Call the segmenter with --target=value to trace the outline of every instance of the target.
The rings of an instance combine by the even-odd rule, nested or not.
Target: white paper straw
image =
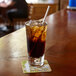
[[[49,5],[46,11],[45,16],[44,16],[42,24],[44,23],[47,15],[50,8],[50,7]]]

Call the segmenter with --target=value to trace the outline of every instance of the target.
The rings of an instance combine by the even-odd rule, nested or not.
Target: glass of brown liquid
[[[44,22],[44,24],[42,24],[42,21],[36,20],[32,20],[28,21],[25,23],[26,29],[27,45],[28,55],[28,60],[30,64],[30,65],[37,66],[42,66],[44,63],[44,57],[45,49],[46,35],[47,27],[47,23]]]

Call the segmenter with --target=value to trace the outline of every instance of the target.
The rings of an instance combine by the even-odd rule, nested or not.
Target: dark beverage
[[[29,56],[34,58],[38,58],[42,56],[43,56],[45,48],[45,41],[43,42],[40,40],[39,40],[36,42],[33,41],[29,39],[28,42],[28,47],[29,45],[28,50]]]
[[[27,22],[26,28],[27,42],[27,46],[29,59],[31,63],[35,63],[33,62],[37,60],[38,62],[42,62],[39,60],[44,60],[41,58],[43,58],[45,50],[45,45],[46,37],[46,33],[47,27],[46,23],[42,25],[42,22],[38,21],[33,21],[30,23],[31,22]]]

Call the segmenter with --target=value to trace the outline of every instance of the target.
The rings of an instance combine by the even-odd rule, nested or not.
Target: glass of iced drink
[[[27,44],[28,56],[28,60],[30,64],[30,65],[37,66],[42,66],[44,63],[44,57],[45,49],[46,35],[47,28],[47,24],[45,21],[43,25],[42,22],[43,21],[35,20],[29,20],[31,21],[27,21],[25,24],[26,26],[26,30]]]

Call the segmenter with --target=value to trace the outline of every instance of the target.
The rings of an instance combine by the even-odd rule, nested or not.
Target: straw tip
[[[49,4],[48,7],[50,7]]]
[[[47,7],[50,8],[50,6]]]

